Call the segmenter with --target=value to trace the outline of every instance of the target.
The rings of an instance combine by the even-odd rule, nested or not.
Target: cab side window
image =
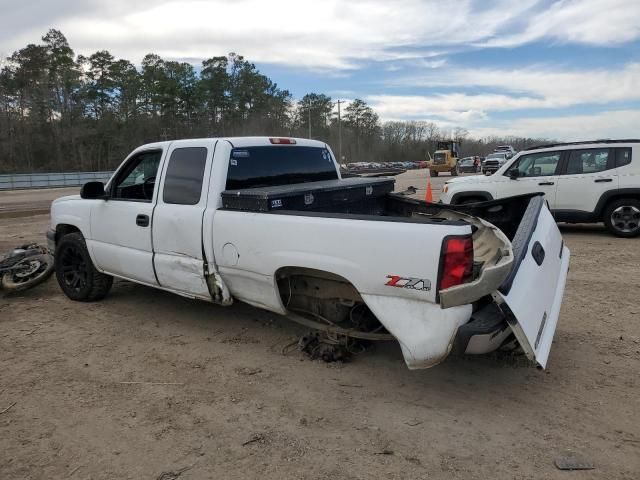
[[[609,162],[609,155],[610,151],[607,147],[602,149],[595,149],[573,150],[570,153],[566,173],[567,175],[576,174],[582,174],[595,173],[607,170]]]
[[[531,177],[550,176],[556,174],[556,170],[560,160],[560,152],[543,152],[523,155],[504,173],[508,176],[510,171],[517,170],[519,171],[519,177]]]
[[[162,150],[155,150],[153,151],[143,152],[130,159],[123,169],[118,175],[111,187],[111,198],[115,200],[123,200],[147,202],[151,202],[153,195],[157,173],[162,154]]]

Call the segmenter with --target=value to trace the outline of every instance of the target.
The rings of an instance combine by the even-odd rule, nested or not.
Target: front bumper
[[[48,248],[51,252],[55,252],[56,244],[56,234],[55,230],[51,229],[50,229],[46,232],[47,244]]]

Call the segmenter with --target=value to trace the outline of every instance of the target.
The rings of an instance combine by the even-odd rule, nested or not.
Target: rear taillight
[[[271,137],[273,138],[269,138],[270,142],[273,144],[296,144],[296,140],[292,138],[277,138]]]
[[[443,290],[458,285],[468,282],[472,279],[473,267],[473,239],[469,236],[449,236],[444,239],[442,247],[442,257],[439,281],[439,290]]]

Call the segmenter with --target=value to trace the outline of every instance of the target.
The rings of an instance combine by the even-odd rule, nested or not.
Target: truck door
[[[542,192],[551,209],[555,208],[559,166],[562,152],[556,151],[554,152],[544,152],[521,155],[504,173],[497,190],[500,199],[501,198],[522,194]],[[519,174],[517,178],[510,178],[510,172],[513,170],[518,170]]]
[[[202,238],[203,215],[207,204],[207,195],[212,161],[215,145],[213,140],[196,140],[173,144],[168,151],[153,220],[152,234],[154,254],[153,263],[160,286],[200,298],[211,299],[205,279]]]
[[[87,245],[98,267],[107,273],[152,285],[157,285],[153,269],[152,254],[151,221],[154,205],[158,192],[155,181],[159,171],[164,150],[158,148],[135,152],[115,174],[107,189],[108,198],[104,201],[96,201],[92,207],[90,219],[91,227],[90,239],[87,239]]]
[[[581,211],[587,213],[595,211],[598,201],[605,192],[618,189],[618,175],[615,166],[615,154],[614,149],[606,148],[597,148],[595,149],[583,149],[570,151],[568,158],[566,169],[559,178],[555,209],[560,210]]]

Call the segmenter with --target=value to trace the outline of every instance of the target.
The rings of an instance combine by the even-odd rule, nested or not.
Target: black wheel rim
[[[74,291],[78,292],[86,286],[88,269],[87,263],[79,250],[72,246],[66,246],[61,253],[61,263],[62,279],[66,287]]]

